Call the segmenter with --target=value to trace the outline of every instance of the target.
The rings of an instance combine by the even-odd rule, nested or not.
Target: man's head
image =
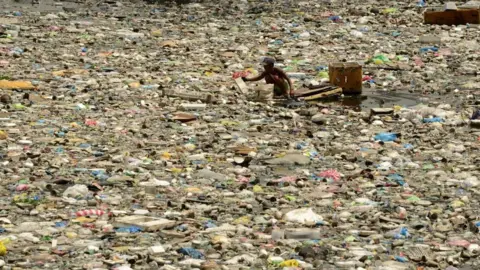
[[[262,65],[263,65],[266,71],[270,71],[273,70],[275,62],[275,59],[274,58],[266,57],[262,59]]]

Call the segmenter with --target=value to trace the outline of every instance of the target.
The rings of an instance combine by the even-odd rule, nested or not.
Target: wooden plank
[[[242,79],[241,77],[237,78],[236,77],[235,81],[239,89],[242,94],[247,94],[248,92],[248,87]]]
[[[304,98],[304,100],[308,101],[313,100],[329,97],[334,95],[338,95],[342,94],[342,89],[340,88],[336,88],[336,89],[329,91],[314,95],[309,96]]]
[[[312,95],[327,91],[333,90],[337,88],[337,87],[329,85],[321,88],[308,90],[304,91],[296,91],[295,94],[296,97],[303,97]]]
[[[463,10],[461,9],[459,10],[435,11],[426,11],[424,14],[424,24],[449,25],[455,25],[476,24],[480,24],[480,15],[478,9],[467,9]]]
[[[323,84],[316,85],[312,85],[306,86],[307,88],[311,90],[323,88],[328,86],[332,86],[331,84],[325,83],[321,83]]]

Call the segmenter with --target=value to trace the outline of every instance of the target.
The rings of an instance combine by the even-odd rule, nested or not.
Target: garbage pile
[[[152,4],[124,1],[53,2],[40,0],[38,5],[11,1],[0,10],[0,180],[0,266],[6,269],[205,269],[373,269],[377,270],[428,269],[479,269],[480,130],[478,126],[480,82],[479,72],[480,30],[477,25],[424,25],[422,14],[426,7],[442,4],[429,1],[214,1],[184,4]],[[318,102],[288,109],[254,97],[272,90],[262,82],[239,90],[234,78],[261,73],[260,59],[265,56],[276,57],[277,65],[291,76],[296,89],[328,81],[328,67],[330,62],[356,62],[362,65],[364,93],[376,93],[374,98],[387,100],[392,92],[419,97],[414,106],[399,103],[381,108],[350,107],[340,102]]]

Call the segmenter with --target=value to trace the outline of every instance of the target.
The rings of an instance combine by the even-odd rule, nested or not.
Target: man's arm
[[[255,77],[251,78],[242,77],[242,80],[245,81],[258,81],[264,78],[266,74],[264,73],[266,72],[262,72],[262,73]]]
[[[288,96],[290,96],[290,94],[294,92],[293,85],[292,81],[291,80],[288,76],[283,70],[276,68],[277,72],[286,80],[287,80],[287,81],[289,85],[289,88],[290,92],[289,90]]]

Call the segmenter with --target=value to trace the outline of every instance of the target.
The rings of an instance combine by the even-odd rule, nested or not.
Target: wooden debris
[[[307,90],[301,90],[296,92],[295,95],[297,97],[304,97],[309,96],[320,93],[329,91],[339,88],[331,85],[324,85],[319,87],[313,88],[315,87],[309,87],[309,89]]]
[[[331,97],[337,95],[341,95],[343,91],[342,92],[342,88],[334,88],[336,89],[316,94],[310,96],[304,97],[304,100],[308,101],[315,100],[323,98]]]

